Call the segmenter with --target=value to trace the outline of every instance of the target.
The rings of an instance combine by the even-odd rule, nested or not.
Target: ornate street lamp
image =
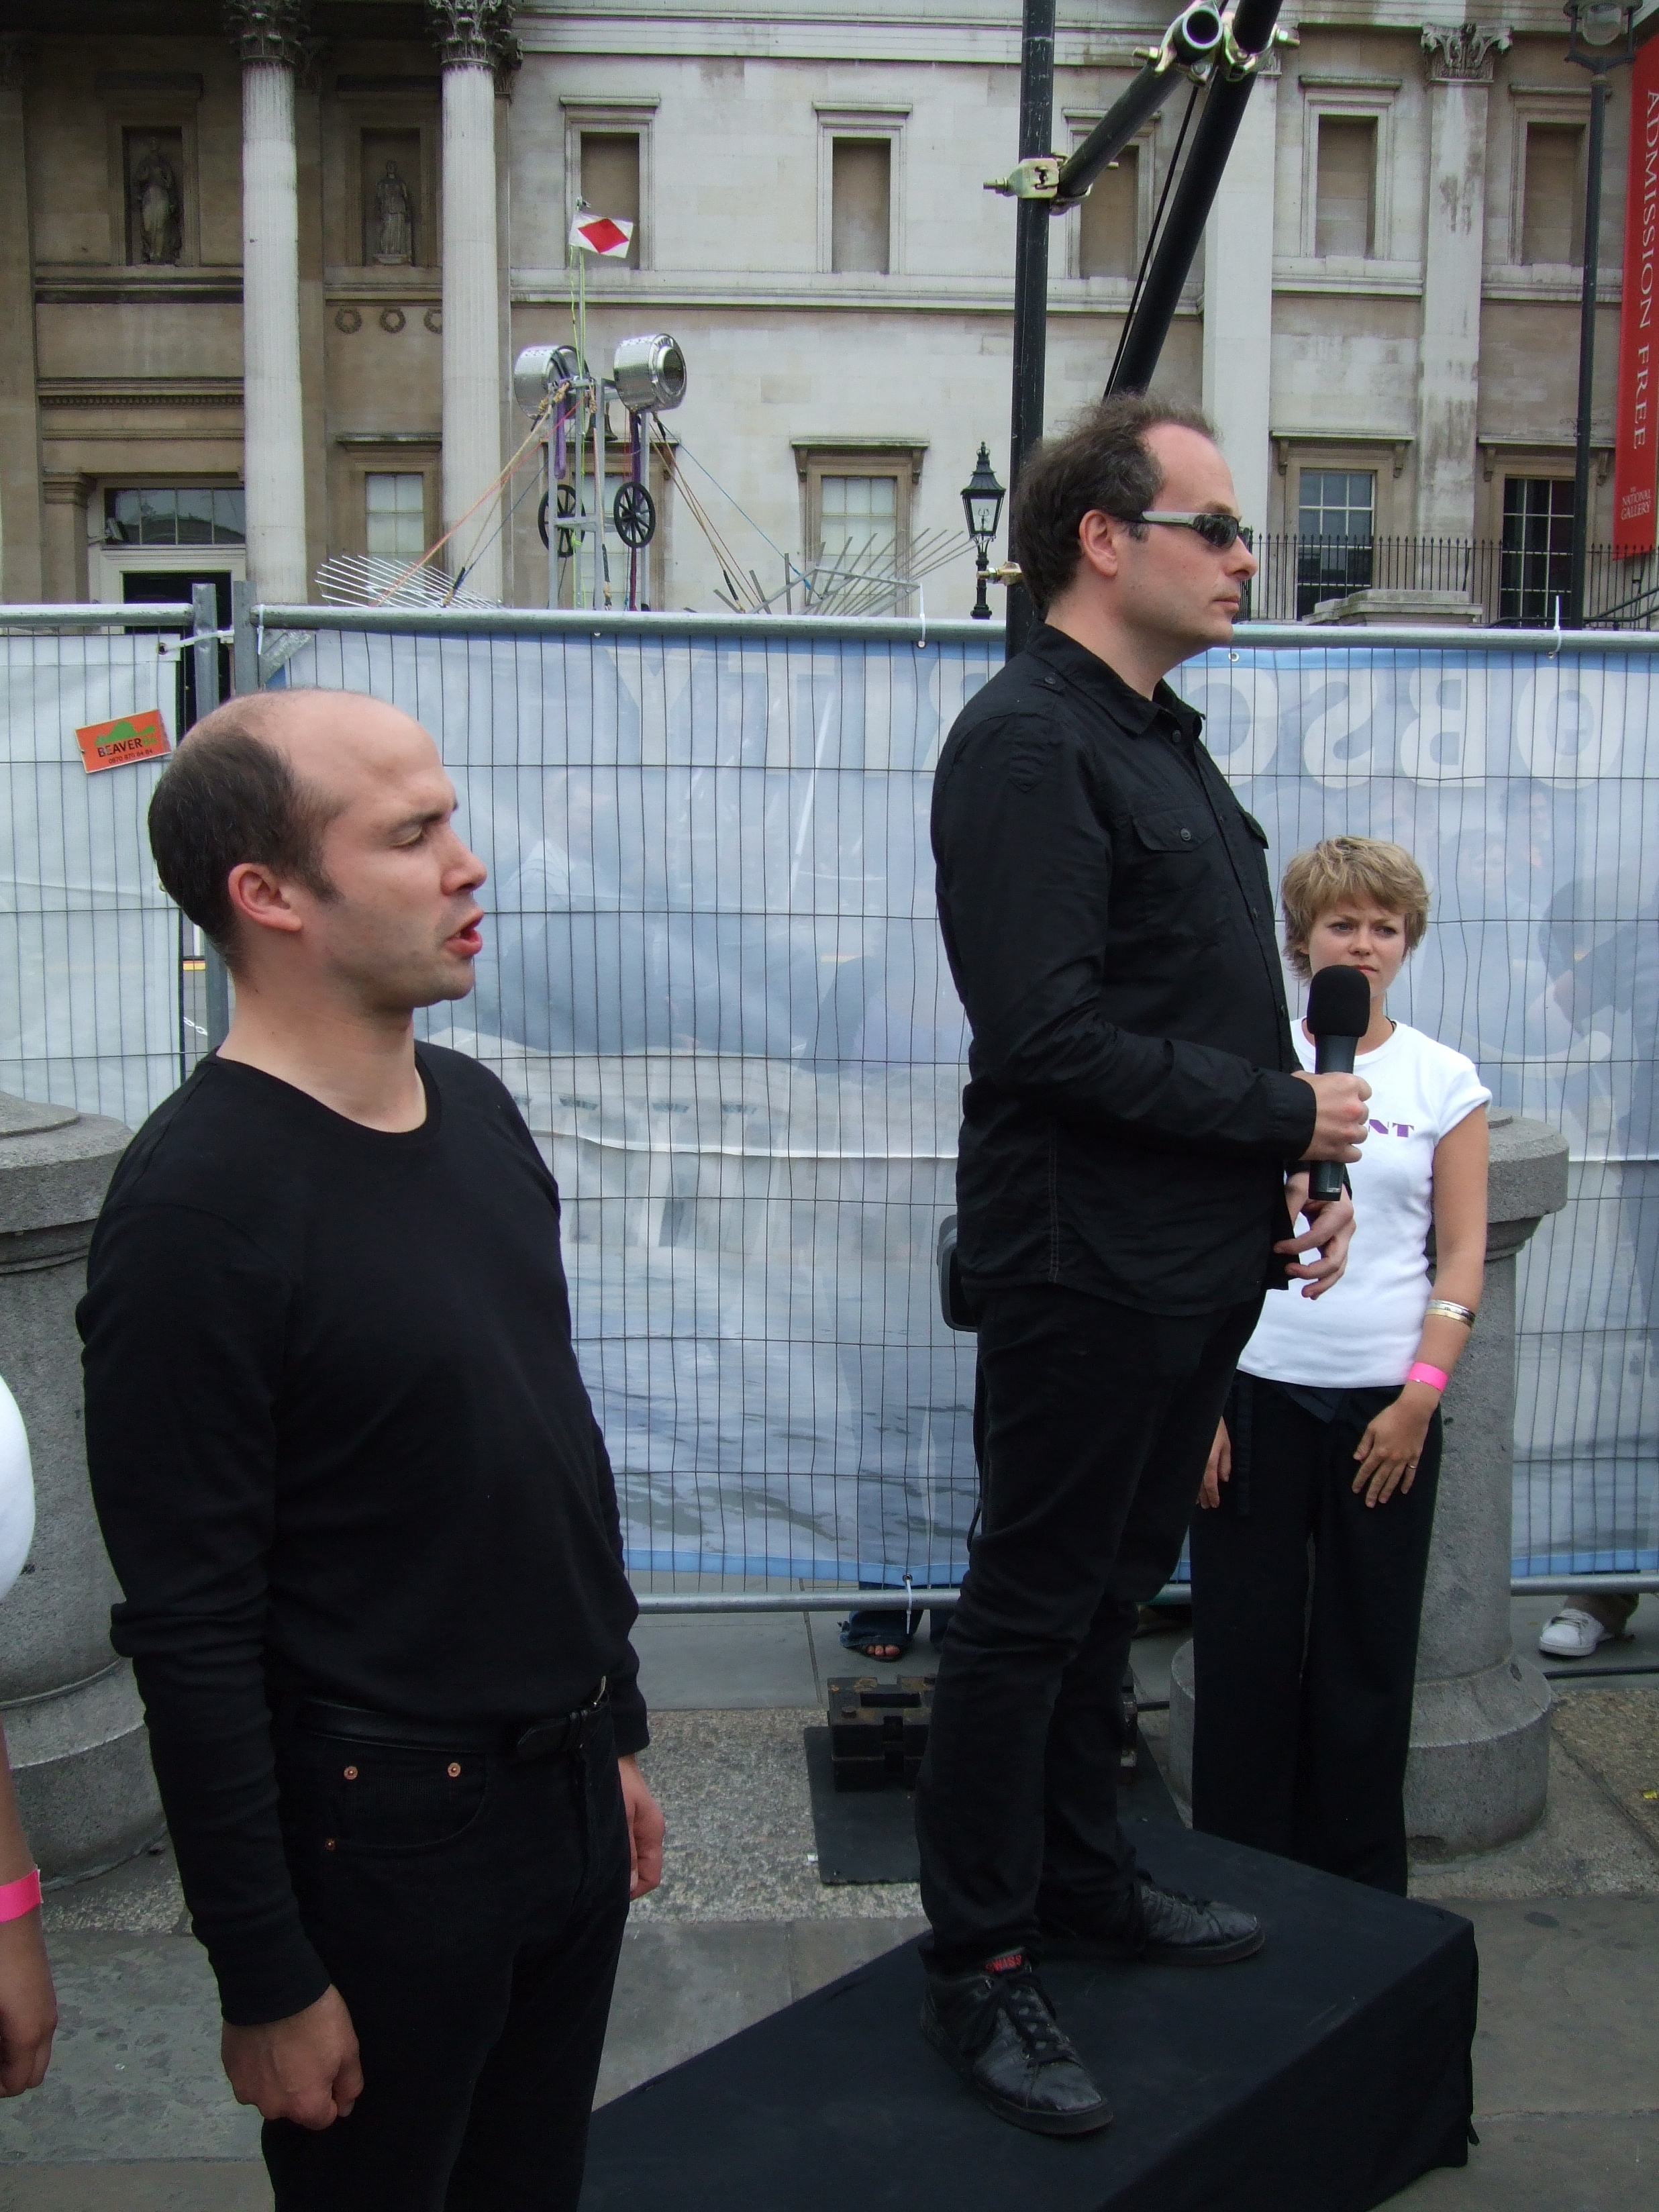
[[[987,598],[989,547],[998,531],[1006,492],[991,469],[988,445],[981,443],[975,471],[961,494],[969,533],[976,549],[976,598],[971,618],[990,620],[991,611]]]
[[[1568,602],[1568,625],[1581,629],[1584,623],[1588,557],[1592,392],[1606,108],[1610,71],[1634,59],[1633,8],[1624,0],[1568,0],[1564,10],[1571,24],[1568,61],[1585,68],[1591,75],[1591,102],[1588,136],[1574,494]]]

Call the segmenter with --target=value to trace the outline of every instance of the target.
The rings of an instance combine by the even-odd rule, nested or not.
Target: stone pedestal
[[[1444,1397],[1445,1443],[1419,1640],[1411,1748],[1406,1781],[1407,1828],[1415,1856],[1439,1860],[1492,1849],[1526,1832],[1543,1813],[1547,1790],[1548,1686],[1537,1666],[1516,1653],[1510,1636],[1516,1256],[1545,1214],[1561,1209],[1567,1199],[1566,1140],[1547,1126],[1492,1111],[1488,1246],[1480,1322]],[[1190,1797],[1194,1682],[1190,1643],[1176,1653],[1171,1672],[1170,1741],[1172,1778],[1182,1797]]]
[[[132,1855],[161,1831],[162,1821],[131,1668],[112,1654],[108,1636],[110,1605],[118,1594],[95,1520],[85,1463],[80,1347],[74,1322],[94,1222],[130,1133],[113,1121],[0,1096],[0,1370],[15,1397],[28,1432],[36,1492],[36,1534],[28,1565],[0,1609],[0,1709],[25,1830],[47,1881],[86,1875]]]
[[[1342,596],[1318,602],[1308,619],[1312,623],[1358,626],[1397,625],[1467,628],[1480,625],[1485,620],[1485,609],[1463,591],[1363,587]]]

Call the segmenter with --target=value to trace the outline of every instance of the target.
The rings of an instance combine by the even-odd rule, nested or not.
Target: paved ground
[[[1483,1971],[1476,2121],[1482,2140],[1466,2171],[1431,2175],[1395,2202],[1407,2212],[1621,2212],[1650,2195],[1659,2151],[1659,1676],[1564,1688],[1557,1707],[1550,1813],[1531,1838],[1480,1861],[1419,1870],[1413,1889],[1467,1909],[1476,1925]],[[671,1817],[671,1870],[661,1891],[637,1910],[626,1948],[600,2090],[607,2098],[783,2005],[914,1932],[916,1894],[909,1886],[830,1889],[817,1883],[799,1730],[817,1715],[823,1680],[847,1665],[829,1620],[796,1614],[756,1620],[650,1621],[639,1639],[658,1727],[648,1765]],[[47,1914],[64,2019],[52,2075],[43,2091],[0,2109],[0,2212],[241,2212],[270,2206],[252,2118],[231,2104],[218,2071],[211,1978],[187,1933],[171,1857],[164,1851],[51,1899]],[[1175,1633],[1139,1642],[1136,1665],[1147,1700],[1164,1695]],[[1659,1603],[1647,1601],[1636,1641],[1599,1653],[1600,1663],[1659,1662]],[[1548,1608],[1516,1606],[1518,1636]]]

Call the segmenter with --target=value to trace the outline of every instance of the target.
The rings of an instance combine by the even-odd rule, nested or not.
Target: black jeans
[[[1260,1300],[1196,1318],[1159,1317],[1054,1287],[1000,1291],[986,1300],[978,1339],[984,1419],[982,1521],[939,1666],[929,1741],[915,1795],[922,1899],[933,1933],[928,1963],[945,1973],[1036,1942],[1040,1917],[1109,1919],[1133,1887],[1134,1856],[1116,1818],[1116,1778],[1122,1729],[1121,1686],[1139,1605],[1157,1594],[1176,1563],[1237,1358],[1256,1322]]]
[[[1443,1443],[1439,1413],[1431,1419],[1412,1489],[1370,1509],[1353,1492],[1354,1449],[1368,1421],[1398,1395],[1397,1389],[1351,1389],[1328,1424],[1271,1383],[1241,1375],[1230,1412],[1237,1464],[1219,1507],[1194,1514],[1191,1537],[1195,1696],[1192,1805],[1195,1827],[1403,1895],[1407,1883],[1402,1792],[1410,1731],[1416,1648]]]
[[[629,1854],[611,1729],[603,1721],[582,1753],[524,1765],[492,1755],[378,1747],[298,1731],[278,1735],[278,1782],[287,1847],[304,1923],[349,2011],[360,2040],[365,2087],[354,2112],[319,2133],[283,2121],[265,2124],[263,2147],[280,2212],[574,2212],[580,2193],[590,2110],[628,1904]]]

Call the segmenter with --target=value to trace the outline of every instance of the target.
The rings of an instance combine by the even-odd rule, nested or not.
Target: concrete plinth
[[[1485,618],[1485,609],[1462,590],[1430,590],[1364,587],[1316,604],[1308,620],[1313,623],[1356,626],[1401,625],[1466,628],[1479,625]]]
[[[1543,1813],[1547,1791],[1550,1690],[1538,1668],[1514,1651],[1510,1628],[1516,1256],[1544,1216],[1566,1203],[1566,1141],[1545,1124],[1492,1111],[1487,1255],[1479,1325],[1444,1395],[1445,1442],[1419,1638],[1412,1740],[1406,1780],[1407,1830],[1416,1857],[1449,1859],[1495,1848],[1526,1832]],[[1171,1662],[1170,1735],[1171,1778],[1182,1796],[1190,1798],[1194,1679],[1190,1644]]]
[[[0,1096],[0,1369],[16,1399],[28,1433],[36,1491],[36,1534],[30,1560],[0,1612],[0,1705],[23,1823],[46,1880],[72,1879],[118,1862],[143,1847],[162,1826],[139,1703],[130,1667],[111,1653],[108,1607],[118,1592],[96,1523],[85,1462],[80,1350],[73,1310],[84,1288],[86,1253],[106,1186],[131,1133],[114,1121]]]

